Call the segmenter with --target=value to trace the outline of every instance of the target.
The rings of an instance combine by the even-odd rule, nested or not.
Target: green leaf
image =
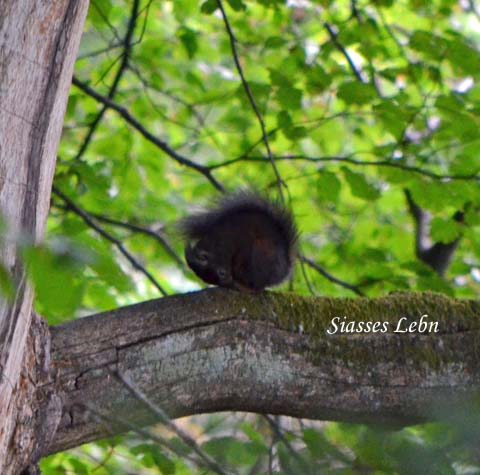
[[[261,83],[254,81],[250,81],[249,85],[254,98],[261,112],[264,113],[265,107],[268,99],[271,93],[271,88],[270,84],[265,83]],[[237,95],[242,103],[250,110],[250,105],[246,99],[246,94],[243,86],[239,86],[237,91]]]
[[[97,8],[93,8],[89,10],[88,20],[92,22],[97,28],[103,28],[105,25],[105,18],[108,18],[112,10],[112,4],[111,0],[106,0],[101,2],[103,3]]]
[[[406,124],[410,117],[408,113],[397,105],[393,100],[382,100],[382,102],[373,106],[373,109],[385,127],[397,140],[401,139],[405,130]]]
[[[480,67],[480,55],[478,50],[466,43],[465,38],[458,37],[449,43],[447,51],[447,56],[452,64],[460,69],[464,74],[477,74]]]
[[[293,123],[291,117],[291,115],[285,110],[281,110],[277,115],[277,126],[283,130],[285,131],[289,130],[293,127]]]
[[[263,452],[268,453],[269,449],[269,445],[266,443],[262,434],[254,428],[252,424],[248,422],[243,422],[241,425],[241,429],[256,446],[258,450]]]
[[[309,465],[308,459],[305,458],[297,452],[292,453],[292,451],[287,449],[284,444],[278,444],[278,454],[280,462],[281,467],[286,474],[302,474],[313,473],[314,467]]]
[[[423,53],[428,57],[438,59],[444,55],[447,48],[447,41],[443,38],[428,31],[422,30],[418,30],[413,33],[410,39],[409,45],[413,49],[419,51]]]
[[[286,39],[280,36],[271,36],[266,39],[264,47],[268,49],[273,49],[280,48],[284,47],[288,42]]]
[[[349,185],[351,190],[352,194],[357,197],[369,201],[373,201],[379,198],[380,194],[379,190],[369,183],[368,182],[363,174],[356,173],[345,167],[342,167],[343,174]]]
[[[437,181],[415,180],[410,183],[408,187],[412,195],[413,199],[420,207],[436,212],[440,212],[445,210],[445,208],[452,208],[452,214],[458,209],[462,209],[465,203],[470,201],[474,196],[475,191],[478,187],[471,187],[467,184],[458,182],[459,183],[447,182],[445,183]]]
[[[352,81],[341,84],[338,90],[338,97],[343,100],[348,104],[353,104],[362,105],[366,104],[370,102],[377,97],[377,93],[374,87],[369,84],[365,84],[357,81]]]
[[[97,254],[94,260],[91,264],[91,266],[96,272],[101,279],[114,287],[120,292],[125,292],[132,288],[133,284],[130,279],[122,270],[118,263],[112,258],[114,257],[104,253],[102,254]]]
[[[292,87],[291,80],[285,75],[281,72],[275,69],[271,68],[269,68],[269,72],[270,78],[272,85],[273,85],[281,87],[290,88]]]
[[[241,0],[227,0],[227,1],[231,8],[235,11],[241,11],[246,10],[246,6],[244,2]]]
[[[192,59],[195,55],[198,49],[197,37],[197,33],[193,30],[184,26],[183,26],[176,32],[186,50],[189,58]]]
[[[216,0],[206,0],[201,6],[201,12],[207,14],[211,14],[217,10],[218,6],[218,4]]]
[[[24,258],[35,288],[37,310],[43,315],[49,318],[51,323],[61,321],[66,318],[71,318],[80,306],[86,282],[78,278],[81,274],[80,270],[84,267],[84,263],[76,257],[71,248],[56,253],[45,247],[35,247],[24,250]]]
[[[317,195],[321,203],[322,202],[332,202],[334,203],[338,201],[339,196],[341,188],[341,183],[337,176],[338,175],[334,173],[323,170],[319,172],[317,180]]]
[[[373,3],[380,6],[385,7],[390,7],[394,4],[394,0],[374,0]]]
[[[260,450],[257,443],[244,442],[232,437],[219,437],[208,441],[202,445],[203,449],[217,460],[222,461],[232,466],[252,466],[256,461]]]
[[[282,131],[285,137],[289,140],[293,141],[301,139],[307,136],[309,131],[304,127],[298,126],[294,126],[290,114],[286,111],[282,109],[277,116],[277,125]]]
[[[326,454],[326,447],[329,445],[325,437],[319,431],[312,428],[308,428],[303,431],[303,439],[305,443],[313,458],[318,459],[323,459]]]
[[[293,110],[300,109],[301,107],[302,96],[303,94],[301,90],[293,87],[283,86],[278,89],[277,96],[276,94],[279,103],[282,107],[288,109]]]
[[[87,466],[83,461],[76,457],[71,457],[69,460],[68,464],[76,475],[89,475],[90,471]]]
[[[312,68],[307,71],[307,86],[310,91],[316,93],[321,93],[331,85],[332,81],[332,76],[327,73],[325,69],[315,64]]]
[[[190,16],[194,15],[198,8],[198,4],[197,0],[176,0],[173,4],[174,11],[176,19],[181,23]]]
[[[154,467],[158,468],[163,475],[174,475],[176,471],[174,462],[161,451],[157,445],[146,443],[133,446],[129,449],[132,454],[136,456],[141,456],[142,464],[146,467],[150,468]]]
[[[303,439],[308,450],[313,459],[324,460],[330,456],[333,460],[337,460],[347,464],[349,463],[349,457],[346,455],[333,444],[328,439],[322,431],[318,429],[308,428],[303,431]]]
[[[450,219],[445,219],[437,217],[432,220],[431,225],[431,234],[432,240],[441,242],[445,243],[449,243],[461,236],[463,227],[462,224],[457,222]]]
[[[172,461],[159,450],[158,449],[152,451],[153,458],[156,466],[160,470],[163,475],[172,475],[176,473],[175,465]]]
[[[469,206],[466,210],[464,220],[465,218],[465,223],[470,226],[476,226],[480,225],[480,215],[479,211],[472,206]]]

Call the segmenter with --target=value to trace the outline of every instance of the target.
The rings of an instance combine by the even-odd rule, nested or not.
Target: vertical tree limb
[[[0,210],[9,230],[0,247],[0,261],[13,280],[17,293],[12,301],[0,299],[0,451],[0,473],[4,475],[19,474],[35,449],[35,404],[34,385],[36,380],[30,377],[35,373],[36,357],[26,346],[33,341],[27,339],[32,319],[32,290],[27,281],[15,239],[21,233],[35,243],[42,239],[49,206],[51,184],[75,58],[88,5],[88,0],[61,0],[54,2],[39,2],[32,0],[5,0],[0,3],[0,155]],[[48,334],[39,333],[39,339],[45,343]]]

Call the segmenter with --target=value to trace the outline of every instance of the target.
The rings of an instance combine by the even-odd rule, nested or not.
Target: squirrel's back
[[[267,198],[256,191],[246,190],[242,189],[233,193],[228,193],[220,197],[209,209],[199,213],[194,214],[180,221],[180,229],[184,236],[188,238],[199,238],[203,236],[213,228],[231,219],[237,215],[245,213],[261,214],[277,228],[289,247],[294,247],[298,239],[298,234],[292,214],[286,207],[279,202]]]

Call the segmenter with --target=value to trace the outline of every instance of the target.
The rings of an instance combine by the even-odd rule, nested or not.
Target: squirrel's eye
[[[217,270],[217,274],[219,278],[223,280],[226,279],[227,275],[227,273],[225,269],[221,268]]]
[[[208,254],[207,252],[202,250],[198,250],[196,253],[196,258],[197,262],[201,264],[206,265],[208,264]]]

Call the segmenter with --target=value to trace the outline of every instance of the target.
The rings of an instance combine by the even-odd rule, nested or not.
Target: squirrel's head
[[[188,242],[185,248],[185,257],[189,266],[195,273],[199,277],[207,283],[224,287],[233,287],[233,280],[231,270],[219,257],[218,252],[216,254],[213,249],[209,249],[202,240],[201,240],[194,244]]]

